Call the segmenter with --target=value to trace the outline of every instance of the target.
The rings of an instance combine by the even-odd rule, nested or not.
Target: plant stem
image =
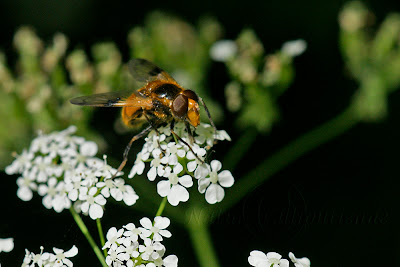
[[[105,244],[104,234],[103,231],[100,218],[97,218],[96,220],[96,224],[98,229],[99,236],[100,238],[101,246],[102,248]],[[103,251],[104,256],[106,257],[107,255],[107,251],[105,248]]]
[[[93,239],[88,230],[86,226],[81,218],[72,207],[69,209],[76,223],[80,229],[81,231],[88,241],[103,267],[108,267],[101,251]]]
[[[234,205],[250,192],[269,178],[283,169],[288,165],[308,152],[329,141],[353,127],[359,122],[358,118],[354,115],[354,111],[352,106],[334,118],[326,122],[312,130],[297,138],[268,158],[241,178],[235,185],[236,190],[233,190],[227,194],[223,202],[213,208],[218,209],[219,213],[225,211]]]
[[[161,216],[162,213],[166,205],[167,201],[167,197],[164,197],[161,203],[160,204],[160,205],[156,214],[155,217],[160,216]]]
[[[194,250],[201,267],[218,267],[220,266],[213,244],[210,232],[208,227],[209,225],[209,217],[207,214],[207,209],[201,209],[194,207],[186,213],[187,221],[185,225],[186,228],[189,233]]]

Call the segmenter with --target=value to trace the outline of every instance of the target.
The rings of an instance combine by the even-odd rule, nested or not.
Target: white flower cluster
[[[31,200],[35,191],[43,197],[42,202],[47,209],[53,209],[57,212],[70,208],[72,203],[77,211],[88,215],[94,220],[103,216],[103,208],[106,203],[106,198],[112,197],[118,201],[123,201],[130,206],[136,202],[138,196],[130,185],[125,184],[122,178],[110,179],[116,170],[107,164],[105,156],[103,160],[95,157],[98,147],[94,142],[85,140],[84,138],[72,135],[76,131],[76,127],[72,126],[63,131],[47,134],[41,134],[33,140],[29,148],[23,151],[21,155],[16,155],[16,159],[6,169],[6,174],[22,174],[17,180],[18,187],[17,196],[24,201]]]
[[[222,167],[221,162],[214,160],[209,164],[205,162],[207,152],[214,144],[215,140],[230,140],[229,136],[224,130],[220,130],[215,133],[213,127],[208,124],[201,124],[195,129],[193,144],[183,122],[176,124],[174,130],[187,144],[175,139],[175,136],[171,132],[169,127],[160,127],[157,131],[153,130],[149,134],[145,139],[145,143],[142,149],[137,155],[137,157],[128,177],[132,179],[136,174],[141,175],[144,171],[146,163],[150,163],[150,168],[147,173],[149,181],[153,181],[158,177],[167,179],[158,182],[157,187],[158,194],[163,197],[167,197],[168,201],[171,205],[176,206],[181,202],[186,202],[189,198],[189,193],[187,189],[193,185],[192,177],[198,180],[198,191],[205,194],[206,201],[211,204],[222,201],[225,193],[223,187],[230,187],[234,184],[234,179],[230,171],[226,170],[220,171]]]
[[[132,223],[127,224],[118,230],[114,227],[110,228],[107,233],[107,241],[102,249],[108,249],[108,255],[106,258],[106,262],[108,266],[119,267],[127,266],[128,267],[154,267],[159,266],[172,267],[176,267],[178,263],[178,258],[174,255],[164,256],[166,250],[165,246],[161,243],[164,237],[168,239],[172,235],[166,228],[170,225],[170,220],[165,217],[157,216],[152,223],[150,219],[145,217],[140,220],[141,227],[137,227]]]
[[[281,255],[275,252],[269,252],[266,254],[260,251],[256,250],[255,250],[250,253],[248,260],[251,266],[260,267],[289,267],[289,261],[286,259],[282,259]],[[311,264],[309,259],[305,257],[303,258],[297,259],[292,252],[289,252],[289,257],[296,267],[310,267]]]
[[[54,253],[43,252],[44,248],[40,247],[41,251],[39,254],[34,254],[33,252],[29,252],[26,248],[26,253],[21,267],[37,267],[35,266],[42,267],[60,267],[65,266],[72,267],[73,265],[72,261],[68,259],[77,255],[79,251],[75,245],[68,251],[64,252],[64,250],[56,248],[52,248]]]

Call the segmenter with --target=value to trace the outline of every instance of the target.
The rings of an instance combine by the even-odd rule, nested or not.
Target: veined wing
[[[168,73],[157,66],[153,63],[147,60],[138,58],[134,58],[128,62],[128,68],[130,73],[134,79],[140,82],[148,82],[158,80],[163,80],[161,81],[176,83],[176,82]]]
[[[70,100],[71,103],[77,105],[89,106],[98,107],[144,107],[148,108],[152,107],[152,100],[149,98],[140,94],[139,92],[132,90],[122,90],[124,91],[119,91],[104,93],[97,94],[86,96],[77,97]]]

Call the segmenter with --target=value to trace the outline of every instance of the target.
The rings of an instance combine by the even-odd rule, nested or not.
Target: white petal
[[[82,144],[80,148],[80,152],[82,155],[89,156],[95,156],[97,152],[98,148],[96,143],[91,141],[88,141],[83,144]]]
[[[109,229],[106,235],[107,240],[111,240],[117,233],[117,231],[116,227],[113,227]]]
[[[274,252],[269,252],[266,254],[268,259],[275,259],[279,260],[283,257],[278,253]]]
[[[197,163],[194,159],[194,161],[191,161],[187,163],[187,168],[189,172],[192,172],[196,169]]]
[[[200,165],[196,168],[194,175],[196,179],[204,178],[209,174],[210,170],[210,168],[208,164],[206,163],[204,163]]]
[[[175,174],[179,174],[183,169],[183,166],[182,165],[178,163],[173,169],[173,171]]]
[[[96,195],[98,196],[94,197],[95,202],[100,205],[104,206],[105,205],[107,201],[106,200],[103,196],[104,195]]]
[[[157,188],[157,193],[162,197],[164,197],[168,195],[171,189],[171,185],[169,181],[168,180],[164,180],[159,182],[158,181]]]
[[[64,253],[65,256],[68,257],[73,257],[78,254],[78,248],[74,245],[70,250]]]
[[[260,264],[268,264],[268,259],[265,253],[262,252],[257,250],[255,250],[251,252],[249,257],[248,258],[249,263],[253,266],[256,266]]]
[[[6,238],[4,239],[0,239],[0,252],[9,252],[13,250],[14,246],[13,238]]]
[[[218,172],[220,170],[222,166],[221,162],[217,160],[212,160],[214,161],[210,161],[212,162],[210,163],[212,171]]]
[[[203,179],[199,179],[198,182],[198,189],[201,194],[203,194],[209,185],[210,184],[210,180],[209,178],[205,178]]]
[[[171,189],[171,191],[169,195],[168,196],[168,200],[171,205],[176,206],[180,203],[178,202],[186,202],[189,198],[189,194],[187,190],[183,187],[179,185],[174,185]]]
[[[27,187],[23,186],[25,187],[19,187],[17,191],[17,195],[21,200],[26,201],[30,201],[32,199],[33,195],[32,191]]]
[[[140,223],[144,228],[149,229],[153,226],[153,225],[150,219],[146,217],[145,217],[141,219],[140,222]]]
[[[212,184],[207,188],[205,196],[206,200],[209,204],[214,204],[217,202],[221,202],[224,197],[224,189],[220,186],[216,184]]]
[[[177,267],[178,265],[178,257],[174,255],[170,255],[166,257],[163,260],[163,265],[166,267]]]
[[[163,229],[167,228],[170,224],[170,222],[169,218],[165,217],[157,216],[156,218],[155,216],[154,222],[154,226],[158,227],[159,229]]]
[[[281,267],[289,267],[289,261],[286,259],[281,259],[279,265]]]
[[[83,202],[85,203],[82,203],[81,207],[80,207],[83,213],[87,213],[89,209],[89,203],[87,202]]]
[[[156,177],[157,173],[157,168],[153,166],[154,167],[151,167],[147,174],[147,176],[150,181],[154,181]]]
[[[230,171],[229,170],[225,170],[218,174],[218,179],[220,184],[224,187],[231,187],[234,183],[234,179]]]
[[[171,237],[172,235],[172,233],[170,231],[166,230],[161,230],[159,231],[160,235],[161,235],[167,238]]]
[[[179,178],[178,179],[180,184],[188,188],[189,186],[190,188],[193,184],[192,177],[189,175],[185,175]]]
[[[102,218],[104,213],[104,212],[101,206],[96,204],[94,204],[90,206],[89,211],[89,216],[94,220],[98,218]]]

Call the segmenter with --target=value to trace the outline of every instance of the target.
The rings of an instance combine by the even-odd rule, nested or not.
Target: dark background
[[[249,266],[247,258],[251,250],[275,251],[286,257],[290,250],[300,257],[305,256],[310,258],[313,266],[376,266],[382,264],[399,265],[399,236],[398,195],[400,132],[400,93],[395,93],[390,97],[389,116],[382,122],[370,124],[360,124],[335,140],[324,145],[301,158],[254,191],[230,211],[222,216],[213,224],[212,233],[222,266]],[[138,2],[117,1],[37,0],[2,0],[0,4],[0,49],[13,56],[12,37],[20,25],[32,25],[43,40],[50,40],[55,32],[64,32],[70,40],[70,47],[80,46],[86,48],[97,42],[111,40],[117,43],[124,53],[124,60],[128,60],[126,39],[127,33],[134,25],[141,24],[147,13],[155,9],[171,12],[194,24],[204,14],[215,16],[225,28],[225,37],[233,40],[244,27],[252,27],[262,41],[267,52],[272,52],[279,48],[284,41],[300,38],[306,39],[308,46],[306,53],[295,60],[296,78],[293,85],[280,99],[281,119],[270,134],[257,136],[257,141],[250,151],[249,162],[243,161],[234,174],[236,180],[254,165],[251,160],[268,156],[300,134],[333,117],[346,107],[357,85],[345,72],[338,45],[338,29],[337,16],[340,9],[346,1],[320,1],[316,0],[294,1],[215,1],[207,0],[191,2],[142,1]],[[1,205],[0,237],[14,237],[16,248],[10,253],[0,253],[0,261],[5,266],[20,266],[25,248],[38,253],[40,244],[49,252],[53,246],[68,249],[75,243],[81,251],[73,260],[77,266],[97,266],[96,260],[86,242],[67,212],[59,214],[44,209],[39,198],[34,198],[30,203],[24,203],[16,197],[15,177],[2,176],[0,197]],[[193,262],[194,257],[185,232],[172,224],[173,237],[166,244],[168,254],[177,254],[181,266],[196,266]],[[400,12],[400,4],[396,1],[383,1],[373,0],[364,2],[376,15],[378,23],[390,12]],[[109,214],[117,215],[127,210],[116,207],[108,210]],[[127,224],[132,218],[126,213],[121,224]],[[224,80],[208,81],[224,85]],[[119,141],[117,136],[111,143]],[[234,119],[227,114],[227,120]],[[105,224],[105,229],[113,226]]]

